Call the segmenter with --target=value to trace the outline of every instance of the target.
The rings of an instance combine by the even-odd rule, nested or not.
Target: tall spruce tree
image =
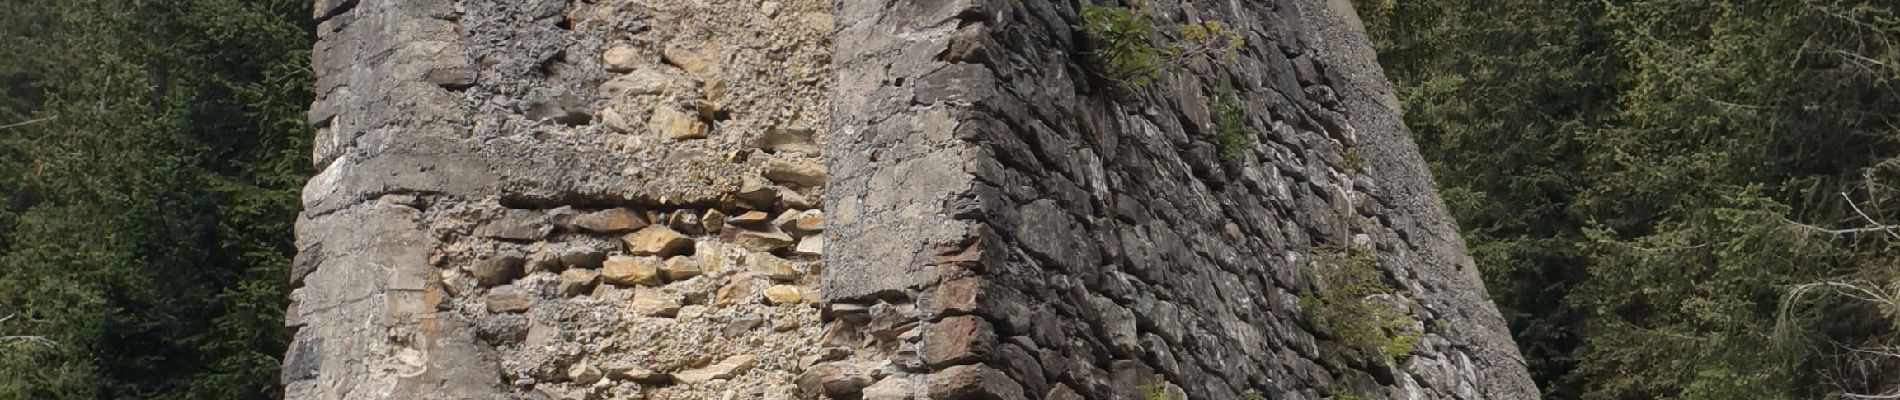
[[[286,335],[281,323],[290,244],[289,231],[298,208],[296,190],[307,176],[307,129],[301,116],[311,97],[306,62],[311,39],[308,0],[101,0],[93,1],[15,1],[0,5],[0,127],[0,275],[0,319],[0,335],[19,338],[0,342],[0,399],[259,399],[279,397],[276,370]]]
[[[1894,206],[1900,181],[1900,89],[1900,20],[1892,3],[1867,0],[1731,1],[1726,0],[1500,1],[1421,0],[1360,3],[1428,159],[1537,377],[1551,398],[1628,399],[1819,398],[1900,391],[1900,359],[1892,352],[1900,337],[1900,212]]]

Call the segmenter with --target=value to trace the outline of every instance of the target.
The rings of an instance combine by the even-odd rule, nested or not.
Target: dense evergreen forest
[[[1896,398],[1900,391],[1900,279],[1900,133],[1900,5],[1887,0],[1360,0],[1359,6],[1420,145],[1541,387],[1554,399],[1735,399]]]
[[[281,397],[277,371],[287,333],[282,327],[287,269],[292,252],[290,230],[299,207],[297,191],[310,172],[305,112],[311,97],[307,61],[312,39],[309,0],[111,0],[27,1],[0,1],[0,337],[0,399],[261,399]]]

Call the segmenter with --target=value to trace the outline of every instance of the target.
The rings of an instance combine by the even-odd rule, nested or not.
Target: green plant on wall
[[[1137,395],[1140,400],[1185,400],[1185,395],[1178,392],[1178,388],[1170,384],[1163,375],[1156,374],[1144,379],[1143,382],[1136,386]]]
[[[1107,79],[1124,84],[1144,84],[1164,71],[1174,70],[1194,61],[1219,57],[1232,57],[1245,42],[1236,31],[1216,20],[1182,25],[1176,28],[1175,40],[1164,39],[1163,45],[1156,45],[1155,37],[1158,33],[1146,0],[1133,0],[1126,6],[1084,6],[1081,14],[1085,34],[1095,42],[1095,48],[1089,54],[1096,72]]]
[[[1362,169],[1365,165],[1366,161],[1362,153],[1358,147],[1347,147],[1343,152],[1343,156],[1347,168],[1354,171]]]
[[[1403,358],[1413,353],[1421,332],[1407,328],[1416,323],[1401,310],[1381,299],[1397,293],[1396,289],[1384,281],[1379,263],[1372,255],[1361,249],[1322,249],[1325,261],[1309,272],[1322,289],[1301,295],[1302,316],[1323,333],[1335,339],[1335,346],[1341,355],[1368,361]]]
[[[1158,378],[1138,385],[1137,388],[1142,400],[1170,400],[1167,393],[1166,386]]]
[[[1249,125],[1243,108],[1235,95],[1231,93],[1220,95],[1212,108],[1215,125],[1215,140],[1223,160],[1230,163],[1238,163],[1246,150],[1254,144],[1252,138],[1256,135],[1256,131]]]

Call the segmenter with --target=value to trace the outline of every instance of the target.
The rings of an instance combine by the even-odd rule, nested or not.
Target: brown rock
[[[980,365],[958,365],[941,370],[926,377],[929,395],[931,400],[944,400],[978,398],[1025,399],[1020,386],[1004,373],[996,369]]]
[[[770,252],[789,247],[796,243],[794,238],[774,228],[767,230],[737,229],[740,227],[735,226],[722,230],[722,236],[734,244],[752,250],[762,252]]]
[[[564,250],[559,259],[560,263],[568,268],[598,269],[607,258],[607,253],[605,250],[589,248],[573,247]]]
[[[602,123],[614,132],[624,134],[634,134],[638,126],[635,117],[632,112],[622,110],[622,107],[610,106],[601,110],[599,113]]]
[[[770,216],[766,212],[754,210],[746,212],[738,216],[733,217],[728,220],[729,224],[753,227],[757,227],[766,222]]]
[[[986,300],[992,300],[1003,297],[991,292],[989,283],[981,278],[971,277],[964,277],[950,280],[940,285],[935,294],[926,296],[922,301],[933,309],[956,313],[974,313],[986,304]]]
[[[661,269],[663,264],[657,257],[639,257],[615,256],[610,258],[603,263],[601,278],[611,284],[624,286],[637,285],[643,285],[652,286],[661,284]]]
[[[980,318],[972,316],[957,316],[947,318],[928,326],[926,335],[931,340],[925,340],[922,349],[923,358],[929,365],[937,367],[967,363],[983,359],[995,349],[997,336],[991,324]]]
[[[600,271],[588,269],[572,268],[561,272],[558,288],[560,295],[564,297],[573,297],[592,292],[600,277]]]
[[[733,193],[734,197],[755,208],[769,208],[777,202],[781,188],[775,186],[764,180],[750,177],[742,178],[739,190]]]
[[[696,246],[693,256],[695,262],[702,272],[709,273],[724,271],[728,262],[735,261],[730,259],[731,245],[714,239]]]
[[[772,158],[765,163],[764,177],[774,182],[789,184],[806,187],[816,187],[824,185],[827,175],[826,167],[818,162],[806,160],[794,160],[782,158]]]
[[[820,233],[824,230],[824,220],[822,210],[812,210],[796,211],[788,210],[775,223],[781,230],[800,235],[806,235]]]
[[[734,276],[728,284],[718,289],[714,297],[713,304],[720,307],[729,306],[747,300],[752,297],[756,289],[754,282],[745,275]]]
[[[672,82],[673,78],[660,71],[649,69],[640,69],[614,78],[602,83],[599,88],[601,92],[609,96],[642,96],[662,94]]]
[[[1057,383],[1049,392],[1045,397],[1046,400],[1084,400],[1086,399],[1065,384]],[[866,400],[871,400],[867,398]]]
[[[658,289],[648,288],[636,289],[630,305],[634,312],[640,316],[671,318],[676,316],[682,307],[681,296]]]
[[[702,228],[699,219],[699,213],[688,210],[680,210],[670,214],[667,221],[667,225],[678,231],[688,233],[698,233]]]
[[[908,377],[892,376],[885,378],[870,386],[863,389],[861,399],[866,400],[915,400],[915,385]]]
[[[617,45],[605,51],[602,56],[602,65],[608,70],[612,72],[626,72],[631,71],[645,64],[639,57],[639,51],[634,47],[627,45]]]
[[[819,202],[796,191],[789,188],[780,187],[777,195],[780,199],[781,205],[786,208],[795,209],[814,209],[819,207]]]
[[[472,283],[459,278],[466,274],[470,273],[466,270],[447,269],[440,272],[438,277],[441,281],[443,292],[452,297],[459,296],[467,290],[475,286],[477,286],[478,282]],[[467,270],[472,270],[472,265]],[[296,302],[292,302],[294,307]]]
[[[572,218],[570,225],[574,230],[599,233],[615,233],[632,231],[646,227],[649,223],[642,214],[626,208],[613,208],[577,215]]]
[[[747,256],[749,263],[749,270],[763,275],[771,279],[784,282],[795,281],[803,276],[797,269],[795,263],[766,253],[754,253]]]
[[[872,315],[870,323],[864,331],[873,337],[883,341],[900,340],[920,334],[918,328],[919,322],[908,316],[892,312],[881,312]]]
[[[648,123],[648,128],[666,138],[675,140],[698,139],[707,137],[709,129],[703,122],[694,115],[683,112],[667,106],[662,106],[654,109]]]
[[[675,379],[683,383],[701,383],[717,379],[730,379],[749,370],[755,361],[755,357],[751,355],[737,355],[729,358],[716,364],[702,368],[687,371],[675,374]]]
[[[693,241],[671,228],[655,225],[651,225],[621,238],[627,245],[629,254],[640,256],[654,256],[667,257],[682,254],[691,249],[693,245]]]
[[[568,377],[571,382],[578,384],[592,384],[598,381],[603,377],[603,373],[597,368],[590,364],[584,363],[574,365],[568,370]]]
[[[552,228],[546,215],[531,210],[508,210],[499,217],[485,222],[475,230],[475,235],[495,239],[515,241],[530,241],[542,239],[551,232]]]
[[[814,235],[812,236],[807,236],[799,240],[798,244],[793,249],[792,253],[797,255],[814,256],[821,256],[823,252],[825,243],[824,235]]]
[[[615,380],[628,381],[644,384],[664,384],[670,379],[667,375],[658,373],[638,366],[630,362],[614,362],[604,364],[602,368],[607,376]]]
[[[774,128],[769,130],[752,143],[756,147],[761,148],[773,153],[788,153],[815,156],[820,155],[820,149],[813,139],[814,130],[808,129]]]
[[[701,76],[702,83],[701,87],[707,99],[716,101],[724,99],[729,89],[727,82],[723,79],[716,77],[707,77]]]
[[[702,226],[702,230],[708,233],[719,233],[723,228],[725,215],[719,209],[709,209],[701,219]]]
[[[802,292],[798,287],[789,285],[775,285],[766,289],[764,293],[769,303],[776,305],[797,304],[801,302],[805,299]]]
[[[842,347],[824,347],[817,353],[801,357],[798,365],[805,367],[817,365],[818,363],[845,359],[851,355],[852,351]]]
[[[537,251],[527,256],[524,266],[524,274],[531,274],[542,271],[558,271],[561,265],[559,257],[553,253],[546,251]]]
[[[664,267],[664,271],[668,280],[675,281],[685,280],[699,275],[703,272],[697,263],[691,257],[681,256],[675,256],[666,260]]]
[[[800,212],[800,210],[794,209],[787,209],[771,220],[771,226],[777,227],[782,231],[789,233],[795,233],[790,230],[790,225]]]
[[[722,105],[716,102],[708,100],[699,100],[694,102],[694,108],[700,118],[705,121],[712,121],[717,120],[724,110]]]
[[[633,290],[620,288],[613,285],[596,285],[595,290],[589,295],[595,302],[618,303],[630,302],[632,298]]]
[[[785,332],[795,330],[801,326],[801,322],[794,316],[787,315],[789,316],[782,316],[773,320],[772,327],[775,332]]]
[[[517,252],[505,252],[494,256],[477,261],[470,268],[470,272],[483,287],[505,284],[522,276],[526,257]]]
[[[534,300],[531,296],[512,286],[500,286],[490,290],[484,297],[484,301],[488,310],[493,313],[515,313],[525,311],[531,306]]]
[[[542,398],[554,400],[588,400],[589,396],[586,388],[576,388],[553,385],[537,385],[534,390],[541,394]]]
[[[819,342],[821,346],[829,347],[848,346],[855,346],[861,344],[861,336],[856,329],[848,329],[849,324],[827,324],[825,331],[821,336]]]
[[[870,374],[855,366],[844,363],[828,363],[815,366],[805,371],[795,378],[795,383],[802,394],[815,397],[821,395],[830,398],[843,398],[854,397],[873,382]]]
[[[689,73],[702,76],[715,72],[714,60],[704,53],[675,47],[668,47],[662,51],[663,60],[667,63],[676,66]]]

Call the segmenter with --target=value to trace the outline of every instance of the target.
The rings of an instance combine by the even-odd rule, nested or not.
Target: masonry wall
[[[1075,3],[1001,0],[888,1],[756,0],[318,0],[314,163],[320,172],[305,188],[288,325],[297,331],[283,373],[289,399],[1124,399],[1152,387],[1189,399],[1282,398],[1534,398],[1536,393],[1433,189],[1349,8],[1316,0],[1186,3],[1152,0],[1162,26],[1216,19],[1243,31],[1246,45],[1233,60],[1199,64],[1148,85],[1120,88],[1089,77]],[[1394,293],[1382,296],[1419,336],[1415,353],[1375,363],[1341,356],[1334,336],[1315,328],[1299,296],[1327,291],[1312,275],[1339,268],[1338,248],[1371,254]],[[1233,92],[1258,136],[1230,162],[1212,139],[1210,100]]]
[[[940,398],[1123,399],[1156,389],[1192,399],[1427,398],[1533,398],[1537,395],[1496,311],[1489,302],[1398,115],[1396,104],[1349,6],[1312,1],[1198,2],[1150,0],[1159,28],[1217,20],[1239,30],[1246,43],[1232,60],[1196,63],[1144,85],[1106,82],[1090,73],[1077,2],[959,1],[841,2],[831,147],[833,240],[823,292],[835,323],[859,327],[876,353],[903,372],[871,387],[879,396],[896,387]],[[1314,277],[1344,268],[1343,252],[1370,254],[1393,293],[1381,296],[1419,338],[1414,352],[1392,359],[1344,356],[1335,336],[1316,329],[1301,295],[1329,291]],[[1234,95],[1256,137],[1241,149],[1222,149],[1216,142],[1211,106],[1221,94]]]
[[[823,250],[824,127],[829,121],[831,4],[807,0],[744,2],[648,0],[561,1],[319,0],[320,38],[313,60],[320,95],[309,116],[319,130],[314,158],[320,173],[306,185],[289,322],[296,332],[283,375],[290,399],[654,399],[793,398],[800,360],[818,357],[817,258]]]

